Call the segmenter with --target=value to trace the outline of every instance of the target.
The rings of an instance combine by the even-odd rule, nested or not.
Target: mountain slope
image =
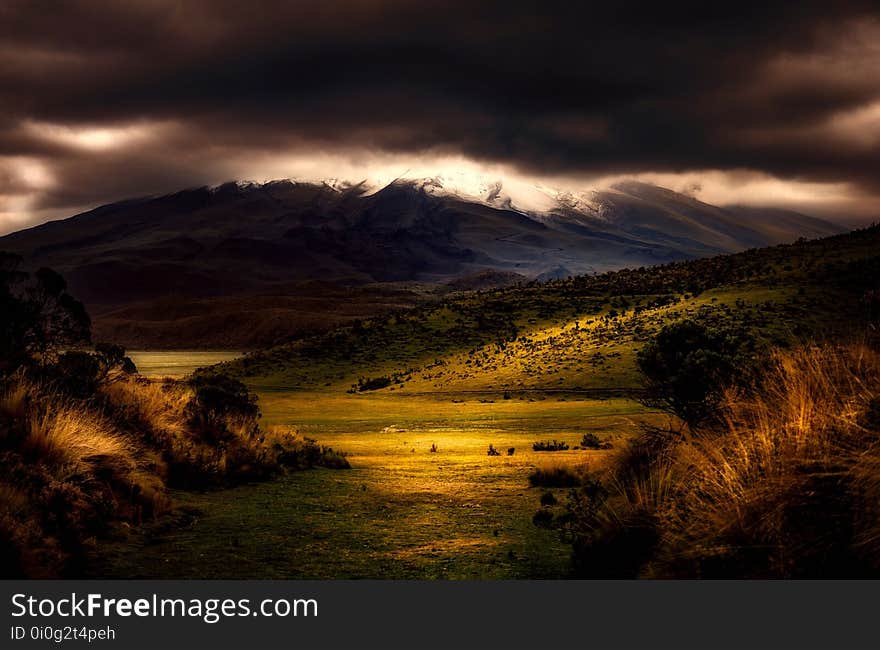
[[[363,184],[274,182],[263,184],[228,183],[214,188],[202,187],[164,196],[123,201],[0,238],[0,249],[20,253],[31,266],[51,266],[65,275],[73,293],[82,299],[95,316],[97,333],[131,345],[205,344],[204,323],[196,329],[170,315],[144,329],[140,321],[123,319],[126,305],[163,316],[162,300],[194,301],[202,308],[213,301],[239,334],[208,337],[234,347],[263,345],[283,338],[286,323],[295,321],[296,306],[288,303],[291,319],[271,315],[278,327],[260,327],[261,297],[305,295],[298,286],[316,281],[351,287],[404,282],[437,286],[487,271],[545,279],[694,258],[840,231],[834,225],[794,213],[779,213],[777,222],[768,226],[758,213],[719,208],[664,189],[639,183],[627,183],[580,198],[557,194],[542,213],[521,209],[495,185],[482,197],[463,196],[434,179],[418,181],[399,180],[378,189]],[[287,334],[296,335],[300,330],[293,325]]]
[[[690,318],[708,325],[723,325],[754,334],[775,346],[808,340],[843,340],[877,326],[880,314],[880,226],[833,237],[648,268],[563,279],[544,284],[534,283],[451,297],[439,303],[423,304],[391,317],[384,316],[257,352],[222,366],[258,388],[313,391],[375,390],[398,395],[442,393],[485,393],[521,397],[538,392],[638,391],[642,383],[635,366],[635,353],[667,323]]]

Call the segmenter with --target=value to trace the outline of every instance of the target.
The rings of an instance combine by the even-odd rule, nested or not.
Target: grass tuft
[[[716,426],[646,436],[618,456],[604,472],[597,473],[592,491],[584,488],[573,508],[576,516],[575,549],[584,573],[596,574],[599,551],[638,559],[638,565],[628,567],[633,574],[660,576],[754,577],[836,577],[876,575],[880,572],[880,471],[880,431],[871,414],[880,392],[880,354],[863,344],[814,347],[776,353],[758,391],[748,394],[728,391],[720,408],[722,417]],[[630,538],[634,530],[646,531],[641,549],[634,552]]]

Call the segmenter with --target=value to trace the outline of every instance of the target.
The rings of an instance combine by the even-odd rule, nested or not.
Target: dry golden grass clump
[[[208,487],[267,477],[283,468],[348,467],[345,457],[287,428],[264,429],[258,425],[256,409],[245,413],[205,406],[193,385],[177,381],[153,382],[134,376],[120,376],[99,386],[95,394],[87,398],[74,397],[55,386],[19,376],[8,381],[0,396],[0,576],[46,577],[78,574],[96,541],[118,523],[138,524],[168,511],[171,505],[165,486]]]
[[[876,575],[880,567],[880,381],[880,354],[864,344],[844,346],[805,347],[796,351],[776,353],[758,388],[749,392],[728,391],[723,402],[721,423],[697,430],[647,431],[633,446],[618,455],[573,498],[575,557],[584,574],[709,577],[836,577]]]
[[[343,468],[349,466],[343,455],[321,445],[288,427],[262,427],[258,424],[256,411],[243,413],[235,410],[216,412],[198,400],[198,391],[186,383],[170,380],[154,382],[138,377],[108,384],[101,391],[116,406],[121,426],[131,427],[151,447],[159,451],[166,466],[165,477],[171,484],[183,487],[214,485],[263,478],[283,468],[303,469],[317,466]]]
[[[0,543],[4,548],[0,570],[1,574],[46,577],[74,571],[95,538],[113,521],[140,522],[166,511],[169,505],[164,484],[156,471],[160,463],[155,455],[135,438],[123,432],[98,408],[54,392],[46,386],[19,377],[0,398],[0,465],[3,471],[0,480]]]

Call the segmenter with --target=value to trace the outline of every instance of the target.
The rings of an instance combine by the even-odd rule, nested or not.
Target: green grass
[[[134,535],[102,549],[104,557],[94,574],[109,577],[296,578],[560,578],[569,570],[570,550],[554,533],[531,525],[543,491],[529,487],[528,476],[537,468],[559,463],[574,467],[599,462],[605,452],[592,451],[533,453],[532,443],[549,435],[575,446],[587,430],[619,444],[638,422],[658,417],[626,399],[586,400],[572,396],[484,403],[476,399],[454,404],[448,397],[297,394],[264,394],[262,401],[266,422],[298,422],[302,431],[350,454],[351,470],[298,472],[269,483],[206,493],[176,492],[172,496],[180,506],[201,511],[193,524],[158,535]],[[491,457],[485,453],[490,443],[506,455]],[[514,456],[506,456],[507,447],[516,447]]]
[[[516,578],[564,576],[569,553],[553,534],[530,523],[541,493],[528,487],[528,476],[538,468],[598,463],[608,451],[532,452],[534,441],[556,439],[575,447],[586,432],[619,445],[639,430],[639,423],[661,419],[632,400],[641,383],[635,364],[636,352],[666,324],[684,318],[751,330],[774,346],[838,335],[857,320],[860,297],[877,273],[878,228],[849,235],[704,260],[465,295],[295,341],[220,365],[257,390],[266,422],[293,424],[322,443],[351,453],[352,471],[308,471],[262,485],[204,494],[178,493],[176,501],[202,513],[189,527],[146,536],[136,534],[108,550],[97,574],[120,577],[235,577],[239,578],[322,577]],[[392,385],[375,391],[349,393],[358,380],[389,376]],[[515,456],[486,456],[489,443],[503,452],[515,446]]]

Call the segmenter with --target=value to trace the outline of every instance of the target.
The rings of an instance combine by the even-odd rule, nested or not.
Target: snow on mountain
[[[401,177],[393,179],[378,179],[367,182],[370,187],[366,195],[375,193],[392,183],[407,183],[431,195],[458,198],[471,202],[476,202],[496,208],[510,210],[534,217],[556,213],[572,211],[596,217],[601,215],[601,205],[597,199],[597,193],[592,191],[580,192],[563,191],[544,185],[531,183],[517,179],[491,177],[463,171],[459,173],[451,172],[428,177]]]

